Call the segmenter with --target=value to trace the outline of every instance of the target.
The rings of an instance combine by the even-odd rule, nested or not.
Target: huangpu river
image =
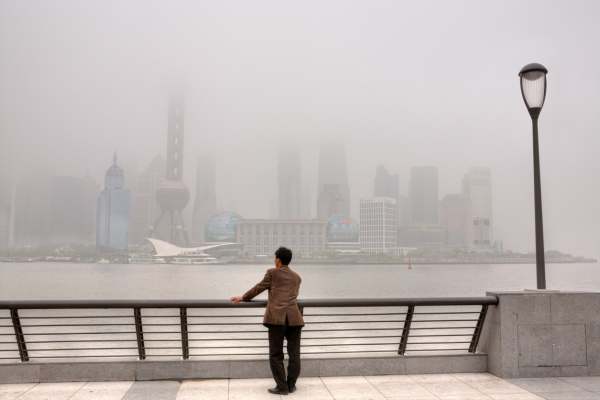
[[[262,278],[265,270],[272,265],[222,264],[207,265],[131,264],[21,263],[0,263],[0,299],[7,300],[32,299],[226,299],[234,295],[240,295]],[[413,265],[411,269],[406,265],[372,265],[292,264],[292,268],[303,276],[300,298],[376,298],[399,297],[476,296],[485,295],[486,291],[536,289],[535,264]],[[600,291],[600,263],[583,263],[579,264],[547,264],[547,287],[551,289],[583,291]]]

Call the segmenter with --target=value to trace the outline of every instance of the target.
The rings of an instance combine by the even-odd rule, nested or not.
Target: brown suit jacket
[[[257,284],[243,295],[243,301],[249,301],[256,296],[265,290],[268,290],[268,301],[264,316],[263,323],[265,326],[272,325],[285,325],[287,316],[287,324],[291,326],[303,326],[304,322],[302,314],[297,303],[297,298],[301,281],[301,277],[287,266],[283,266],[280,268],[272,268],[267,271],[262,281]]]

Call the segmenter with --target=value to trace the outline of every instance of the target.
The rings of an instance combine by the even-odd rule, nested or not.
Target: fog
[[[375,167],[380,163],[399,175],[401,192],[407,194],[410,166],[433,165],[439,167],[440,196],[459,191],[462,177],[472,165],[492,168],[494,236],[512,250],[527,251],[535,249],[531,123],[519,92],[518,72],[525,63],[542,62],[548,69],[548,95],[540,119],[540,150],[546,248],[590,256],[600,256],[600,197],[598,149],[600,145],[600,54],[598,50],[600,3],[593,1],[403,1],[305,1],[299,2],[265,1],[180,2],[172,1],[0,1],[0,147],[2,191],[28,174],[92,175],[100,187],[115,150],[128,178],[143,170],[156,154],[165,154],[168,91],[175,81],[184,84],[186,97],[184,179],[194,196],[197,157],[208,151],[216,157],[218,209],[233,210],[248,218],[276,217],[277,202],[277,153],[283,145],[297,147],[301,153],[304,185],[309,194],[311,215],[315,215],[318,149],[323,140],[338,140],[346,146],[353,216],[358,217],[358,199],[372,196]]]

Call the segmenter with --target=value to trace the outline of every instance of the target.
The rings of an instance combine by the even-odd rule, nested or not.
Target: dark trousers
[[[269,354],[270,366],[274,380],[279,388],[287,390],[288,386],[294,386],[299,375],[301,367],[300,354],[300,346],[301,326],[277,325],[269,325]],[[287,350],[289,359],[288,364],[288,371],[287,380],[283,362],[284,358],[283,346],[284,337],[287,341]]]

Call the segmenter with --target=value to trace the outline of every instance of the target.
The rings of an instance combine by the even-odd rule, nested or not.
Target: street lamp
[[[532,120],[533,132],[534,184],[535,212],[536,254],[537,289],[546,289],[545,264],[543,233],[542,205],[541,194],[538,137],[538,118],[545,100],[547,83],[546,76],[548,71],[543,65],[536,63],[532,63],[523,67],[519,73],[520,79],[521,93]]]

